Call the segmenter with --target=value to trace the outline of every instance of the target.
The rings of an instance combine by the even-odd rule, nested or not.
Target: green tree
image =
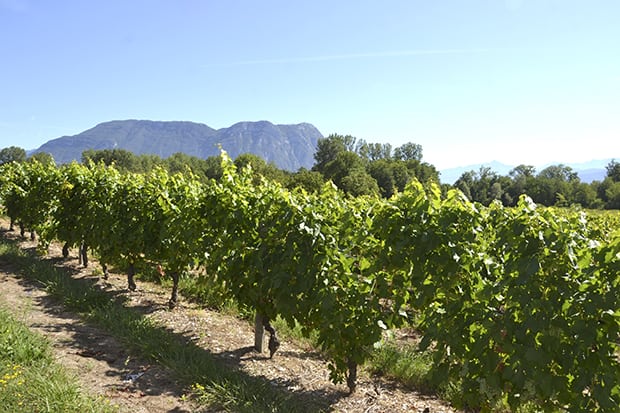
[[[223,173],[222,162],[222,157],[219,155],[215,156],[211,156],[205,159],[205,177],[211,179],[218,180],[222,177]]]
[[[454,186],[459,189],[472,201],[479,202],[488,206],[493,200],[503,200],[504,190],[500,176],[489,167],[481,166],[478,172],[472,171],[463,173],[455,183]]]
[[[114,165],[118,170],[128,172],[126,171],[135,172],[140,170],[141,166],[136,155],[128,150],[122,149],[112,149],[96,150],[90,149],[82,152],[82,163],[87,163],[90,161],[97,163],[103,162],[106,166]]]
[[[606,176],[610,178],[615,182],[620,182],[620,163],[616,162],[613,158],[610,163],[606,166],[607,174]]]
[[[11,147],[6,147],[0,150],[0,165],[11,162],[23,162],[27,159],[26,151],[22,148],[14,146],[9,146]]]
[[[609,185],[606,189],[605,193],[607,201],[605,205],[606,209],[620,209],[620,182],[614,182]]]
[[[504,199],[506,200],[506,205],[513,206],[515,205],[521,195],[528,193],[533,181],[535,178],[536,171],[535,167],[530,165],[521,164],[509,171],[508,180],[505,185]]]
[[[578,204],[586,208],[600,208],[603,204],[597,197],[597,193],[595,187],[592,185],[581,182],[574,182],[572,190],[572,202]]]
[[[415,177],[422,182],[428,181],[422,177],[423,174],[417,175],[416,169],[408,167],[410,161],[405,162],[396,160],[392,163],[391,168],[392,177],[394,184],[396,188],[399,192],[403,192],[407,184],[411,181],[412,177]],[[437,182],[439,181],[438,176],[438,172],[435,170],[434,176]]]
[[[331,180],[339,187],[341,187],[342,181],[343,178],[355,170],[358,169],[365,170],[364,165],[361,158],[354,152],[345,151],[338,154],[335,159],[328,163],[325,167],[323,174],[326,179]]]
[[[160,156],[153,154],[142,154],[137,157],[137,168],[139,172],[146,173],[151,171],[157,167],[165,167],[165,162]]]
[[[509,171],[509,176],[514,179],[520,179],[531,178],[535,176],[536,171],[535,167],[530,165],[521,164]]]
[[[383,144],[379,143],[367,143],[363,140],[363,144],[359,145],[356,151],[362,158],[369,161],[386,160],[391,159],[392,155],[392,146],[388,143]]]
[[[470,201],[474,201],[472,194],[472,189],[475,184],[476,176],[476,172],[472,170],[473,171],[467,171],[461,174],[461,176],[455,181],[454,186],[456,188],[463,192],[463,193]]]
[[[397,189],[394,176],[394,163],[385,159],[380,159],[370,163],[368,167],[368,171],[371,177],[374,178],[378,187],[380,195],[385,198],[389,198],[395,193]]]
[[[597,193],[598,198],[606,209],[620,209],[620,182],[615,182],[612,178],[608,176],[596,187]]]
[[[170,173],[180,173],[186,172],[189,170],[195,174],[199,174],[201,169],[199,163],[201,158],[194,157],[187,154],[181,152],[177,152],[169,156],[165,161],[167,168]]]
[[[312,170],[318,171],[324,174],[327,165],[334,161],[338,156],[340,154],[348,151],[347,145],[353,138],[349,135],[345,136],[333,134],[325,138],[320,138],[317,143],[317,149],[314,155],[315,163]]]
[[[414,177],[421,182],[428,183],[426,182],[432,182],[439,183],[439,171],[432,165],[426,162],[415,160],[408,160],[404,162],[406,166],[410,177]],[[401,191],[404,189],[399,186],[399,190]]]
[[[288,189],[302,188],[311,193],[316,193],[320,192],[322,187],[325,182],[321,173],[316,171],[312,171],[302,168],[295,172],[291,177],[287,185]]]
[[[276,167],[274,163],[268,163],[259,156],[251,153],[246,153],[238,156],[234,162],[235,166],[240,170],[248,166],[252,168],[253,175],[257,178],[261,176],[267,179],[284,184],[288,183],[289,175],[287,172]]]
[[[567,206],[573,202],[573,196],[572,191],[574,184],[580,182],[577,173],[573,171],[571,167],[560,164],[550,166],[542,170],[536,177],[528,194],[535,202],[549,206],[555,205],[560,206]]]
[[[33,161],[35,160],[44,165],[51,166],[56,164],[54,159],[52,155],[46,152],[37,152],[29,157],[28,159],[29,161]]]
[[[568,182],[578,180],[578,174],[571,167],[561,164],[557,165],[552,165],[542,170],[538,175],[538,177],[543,178],[561,181]]]
[[[339,188],[340,188],[345,192],[353,196],[371,195],[375,196],[379,194],[379,189],[376,180],[363,169],[355,169],[346,176],[342,178]]]
[[[357,193],[377,193],[386,198],[390,197],[398,191],[402,192],[410,181],[414,178],[425,184],[431,181],[439,182],[439,173],[434,166],[421,161],[422,153],[422,148],[419,144],[408,143],[396,149],[397,156],[393,156],[393,150],[391,144],[369,143],[363,140],[358,140],[350,135],[341,135],[333,134],[325,138],[319,140],[315,157],[316,162],[311,171],[322,173],[325,180],[331,180],[339,188],[350,194]],[[369,178],[375,179],[375,184],[371,186]],[[362,181],[353,185],[356,178]]]
[[[400,160],[407,161],[411,160],[422,161],[422,146],[414,143],[408,142],[399,147],[396,148],[394,152],[394,158]]]

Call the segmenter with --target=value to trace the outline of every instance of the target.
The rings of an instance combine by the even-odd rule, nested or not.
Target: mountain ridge
[[[254,153],[269,162],[273,162],[278,168],[294,171],[302,167],[309,169],[313,164],[318,139],[323,137],[319,130],[310,123],[276,125],[268,121],[243,121],[226,128],[215,129],[205,124],[186,121],[159,121],[130,119],[104,122],[75,135],[61,137],[49,140],[31,153],[44,152],[50,153],[58,163],[67,163],[75,160],[80,161],[83,150],[124,149],[139,155],[152,154],[165,158],[175,153],[180,152],[203,158],[220,154],[220,147],[228,152],[233,159],[244,153]]]
[[[203,158],[220,154],[220,147],[228,152],[233,159],[244,153],[252,153],[282,169],[293,171],[303,168],[309,169],[313,166],[318,139],[324,137],[313,124],[304,122],[296,124],[274,124],[266,120],[254,121],[240,121],[228,127],[216,129],[202,123],[187,121],[160,121],[129,119],[103,122],[78,134],[52,139],[28,153],[46,152],[51,154],[57,163],[66,163],[75,160],[80,161],[83,150],[124,149],[137,154],[153,154],[163,158],[179,152]],[[495,172],[505,177],[515,166],[496,161],[492,161],[451,168],[439,169],[441,183],[453,184],[465,171],[479,171],[481,167],[489,167]],[[603,180],[606,174],[605,167],[613,158],[602,160],[595,160],[577,163],[563,163],[576,171],[583,182],[590,183],[595,180]],[[551,163],[535,167],[538,172],[550,165],[556,165],[560,163]]]

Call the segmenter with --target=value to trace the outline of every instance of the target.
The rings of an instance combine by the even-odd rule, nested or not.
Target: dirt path
[[[57,361],[78,378],[83,388],[90,394],[107,398],[123,412],[149,413],[170,412],[190,412],[194,410],[190,404],[181,400],[183,389],[170,379],[171,374],[163,368],[132,357],[115,339],[104,332],[86,324],[76,315],[66,311],[48,297],[44,290],[26,280],[16,277],[10,269],[0,263],[0,306],[11,310],[18,320],[28,326],[34,331],[47,337],[52,345]],[[142,373],[138,379],[133,379]]]
[[[97,284],[102,288],[117,290],[128,297],[127,305],[149,307],[148,316],[180,335],[252,376],[260,376],[279,386],[283,386],[294,392],[301,391],[317,400],[317,404],[329,405],[335,412],[421,412],[439,413],[457,412],[441,401],[403,388],[391,382],[364,374],[359,377],[356,393],[346,397],[346,387],[330,384],[326,362],[316,354],[300,348],[293,343],[284,340],[274,360],[253,351],[253,328],[246,322],[224,314],[205,310],[181,298],[181,304],[171,312],[166,305],[168,292],[153,284],[138,281],[138,291],[128,292],[125,277],[112,274],[109,281],[98,280]],[[13,274],[14,270],[0,262],[0,305],[12,309],[19,319],[34,330],[46,336],[52,343],[57,359],[78,377],[84,388],[92,394],[105,396],[123,412],[191,412],[197,409],[182,399],[184,389],[172,379],[173,375],[161,367],[130,356],[114,338],[99,330],[82,322],[76,315],[67,312],[49,299],[44,291]],[[80,269],[74,256],[60,264],[75,271],[74,277],[96,278],[93,273],[96,263],[91,263],[88,269]],[[59,257],[61,252],[57,245],[50,249],[50,257]],[[28,241],[22,241],[23,248],[31,248],[35,245]],[[14,233],[3,232],[4,236],[15,237]]]

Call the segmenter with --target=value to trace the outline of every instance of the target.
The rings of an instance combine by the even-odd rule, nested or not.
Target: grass
[[[159,363],[167,367],[173,372],[175,379],[185,385],[188,390],[188,397],[194,400],[203,409],[220,409],[233,412],[316,412],[328,410],[328,406],[307,397],[302,393],[297,393],[275,386],[264,378],[250,376],[237,369],[224,364],[210,353],[145,317],[137,310],[123,306],[122,300],[110,293],[94,288],[92,280],[73,279],[61,269],[55,267],[49,262],[27,254],[19,249],[16,243],[0,238],[0,259],[16,268],[19,275],[44,286],[51,297],[62,303],[68,310],[78,313],[87,321],[114,336],[136,355]]]
[[[413,388],[419,391],[429,393],[436,393],[440,390],[431,382],[430,375],[433,364],[431,352],[425,351],[419,351],[415,345],[411,344],[399,345],[394,342],[388,340],[373,351],[372,356],[367,364],[367,368],[371,373],[380,375],[394,379],[402,383],[408,387]]]
[[[13,317],[6,309],[0,308],[0,412],[91,412],[104,413],[118,411],[106,399],[90,397],[81,391],[76,380],[68,375],[63,368],[54,362],[50,345],[41,335],[31,332],[28,328]]]

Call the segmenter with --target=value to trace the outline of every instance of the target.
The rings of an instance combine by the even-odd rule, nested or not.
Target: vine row
[[[433,351],[433,380],[459,382],[467,405],[486,409],[503,400],[513,409],[532,402],[544,410],[616,412],[620,401],[620,368],[618,352],[620,332],[620,240],[617,222],[590,217],[584,212],[539,208],[524,196],[515,208],[470,203],[458,190],[442,196],[438,187],[412,182],[405,191],[389,200],[347,197],[328,183],[318,195],[290,189],[264,179],[257,182],[249,170],[239,171],[223,152],[223,178],[203,183],[189,173],[172,175],[159,168],[145,174],[124,173],[100,164],[51,166],[33,162],[0,165],[0,202],[11,219],[39,235],[42,249],[53,240],[95,251],[102,263],[128,268],[128,286],[134,289],[133,268],[143,262],[159,263],[175,280],[169,306],[176,305],[178,280],[196,266],[205,269],[210,287],[254,309],[268,321],[279,315],[291,325],[299,323],[305,335],[315,331],[323,352],[328,355],[332,381],[345,381],[353,392],[358,368],[388,330],[414,324],[422,334],[421,348]]]

